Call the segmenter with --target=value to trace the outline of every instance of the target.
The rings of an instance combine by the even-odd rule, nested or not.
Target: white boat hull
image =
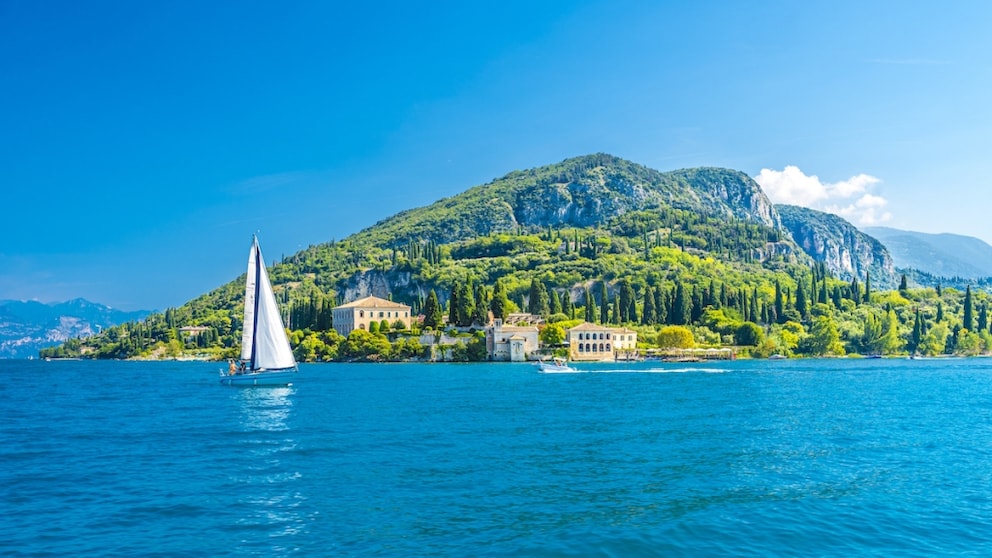
[[[241,386],[283,386],[290,385],[293,381],[297,373],[296,369],[253,372],[230,375],[232,374],[221,373],[220,383],[224,385]]]
[[[577,370],[567,365],[561,365],[549,363],[538,363],[537,366],[540,372],[545,373],[562,373],[577,372]]]

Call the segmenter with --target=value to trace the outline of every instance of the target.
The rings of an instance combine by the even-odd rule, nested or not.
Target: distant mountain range
[[[4,300],[0,301],[0,359],[37,357],[39,349],[60,344],[71,338],[91,336],[106,328],[126,322],[140,320],[149,315],[149,311],[125,312],[79,298],[64,302],[46,304],[41,302]]]
[[[973,279],[992,277],[992,246],[977,238],[949,233],[935,234],[907,231],[884,227],[866,227],[864,232],[876,238],[884,244],[890,254],[897,268],[918,270],[937,277]]]

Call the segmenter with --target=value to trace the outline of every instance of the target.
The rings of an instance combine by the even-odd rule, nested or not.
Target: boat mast
[[[258,266],[262,265],[260,249],[256,236],[253,235],[253,248],[255,264],[254,301],[251,343],[250,371],[256,368],[257,357],[256,355],[257,349],[257,338],[259,318],[259,307],[260,283],[259,279],[261,271]]]

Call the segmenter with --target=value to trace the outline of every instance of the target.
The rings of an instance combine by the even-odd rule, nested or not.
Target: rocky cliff
[[[866,272],[871,278],[872,284],[880,288],[895,288],[899,281],[892,258],[884,246],[876,239],[860,231],[851,224],[839,216],[801,207],[788,205],[775,205],[783,224],[798,245],[816,261],[824,262],[831,271],[841,278],[849,280],[856,276],[863,282]]]

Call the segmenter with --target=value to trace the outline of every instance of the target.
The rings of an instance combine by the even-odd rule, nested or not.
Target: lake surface
[[[584,374],[540,374],[530,365],[490,364],[303,365],[296,384],[287,388],[230,388],[217,383],[218,364],[179,362],[0,361],[0,554],[7,556],[119,555],[124,556],[784,556],[887,556],[992,555],[992,359],[907,360],[744,361],[703,364],[579,364]]]

